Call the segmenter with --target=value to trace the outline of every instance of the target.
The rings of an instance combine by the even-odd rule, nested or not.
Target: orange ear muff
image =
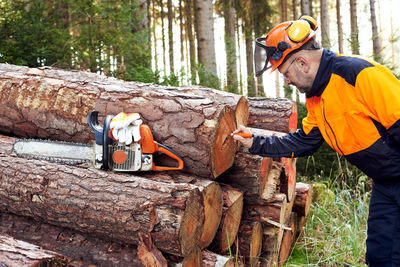
[[[305,20],[297,20],[292,23],[288,29],[288,37],[289,37],[291,41],[296,42],[296,43],[301,42],[310,34],[311,28],[310,24]]]

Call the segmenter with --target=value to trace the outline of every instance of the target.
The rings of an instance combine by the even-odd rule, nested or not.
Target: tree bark
[[[342,54],[343,54],[343,30],[342,26],[341,9],[341,0],[336,0],[336,7],[337,23],[338,37],[338,41],[339,53]]]
[[[225,32],[225,47],[226,55],[227,87],[226,91],[234,93],[239,93],[237,72],[238,72],[237,68],[236,45],[236,37],[235,30],[236,14],[235,10],[232,5],[231,1],[224,1],[223,7],[225,26],[224,28]]]
[[[35,137],[87,143],[94,141],[94,136],[87,124],[88,113],[93,110],[98,110],[102,116],[124,112],[136,112],[140,114],[145,123],[149,125],[157,142],[169,146],[183,158],[185,165],[185,171],[204,177],[211,178],[217,177],[232,165],[236,146],[234,141],[229,135],[236,128],[234,115],[232,109],[228,106],[204,97],[186,94],[172,88],[132,82],[126,82],[91,73],[66,71],[47,68],[37,69],[0,64],[0,131],[26,137]]]
[[[241,219],[243,208],[243,193],[239,190],[228,185],[224,184],[220,184],[223,192],[224,204],[221,222],[215,238],[212,244],[211,243],[211,248],[219,253],[224,254],[227,252],[235,240],[237,235]]]
[[[245,220],[259,221],[265,223],[277,226],[280,226],[284,224],[284,220],[285,216],[287,202],[286,195],[278,193],[271,199],[269,203],[261,205],[246,204],[243,208],[243,213],[242,218]]]
[[[170,71],[170,75],[174,74],[174,45],[173,32],[174,16],[174,12],[172,2],[172,0],[168,0],[167,2],[168,18],[168,32],[169,52],[169,61]]]
[[[11,236],[17,239],[30,243],[48,250],[57,252],[68,257],[70,266],[82,267],[92,265],[108,267],[119,266],[133,266],[142,267],[144,266],[137,256],[137,247],[130,245],[126,245],[99,238],[94,235],[75,231],[38,221],[28,217],[20,216],[8,213],[0,213],[0,232]]]
[[[212,73],[216,74],[216,63],[214,35],[214,23],[212,5],[212,0],[195,0],[195,14],[196,28],[197,38],[198,46],[197,44],[198,52],[198,62],[204,64],[204,69]]]
[[[235,266],[235,262],[234,259],[232,259],[226,256],[216,254],[208,250],[204,250],[202,253],[202,267],[213,267],[217,266],[224,267],[233,267]]]
[[[351,41],[352,53],[357,55],[360,54],[359,47],[359,40],[358,36],[359,36],[357,17],[357,0],[350,0],[350,14],[351,34]]]
[[[15,138],[0,137],[0,146],[0,210],[34,218],[42,220],[52,224],[102,236],[130,244],[139,244],[139,233],[150,233],[155,245],[162,251],[181,256],[187,254],[194,246],[198,246],[204,220],[204,208],[201,201],[201,194],[197,186],[186,184],[172,184],[153,181],[138,176],[106,172],[91,168],[87,169],[55,164],[50,162],[16,157],[11,151]]]
[[[161,253],[153,243],[150,234],[144,234],[140,233],[139,236],[140,237],[140,241],[138,247],[138,251],[137,253],[138,257],[141,261],[146,267],[167,267],[167,262],[166,260]]]
[[[374,60],[379,62],[382,61],[381,50],[381,43],[379,34],[378,29],[377,21],[376,17],[375,4],[375,0],[370,0],[370,6],[371,18],[372,34],[373,46],[373,50]]]
[[[266,158],[248,153],[247,148],[241,147],[235,158],[233,167],[221,176],[221,182],[224,182],[242,190],[244,194],[245,202],[253,204],[262,204],[269,201],[270,198],[279,190],[280,180],[280,176],[283,165],[277,162],[273,162],[271,158]]]
[[[192,1],[185,1],[186,29],[189,46],[190,65],[191,79],[192,84],[196,84],[196,59],[195,44],[195,40],[193,32],[193,22],[192,24],[193,18],[193,6]]]
[[[51,251],[45,250],[39,247],[23,241],[15,239],[9,235],[0,234],[0,266],[28,266],[26,267],[35,266],[67,266],[68,260],[63,256]]]
[[[330,43],[329,24],[328,5],[328,0],[320,0],[320,10],[321,26],[322,46],[325,48],[330,49],[331,44]]]
[[[277,99],[275,98],[266,98],[259,97],[255,98],[249,98],[249,117],[248,126],[250,127],[275,131],[287,133],[291,132],[295,132],[297,129],[297,104],[290,100],[282,98]]]
[[[234,112],[235,116],[236,125],[242,125],[246,126],[248,124],[249,114],[249,104],[248,100],[244,96],[215,89],[205,87],[201,86],[192,86],[188,87],[184,87],[172,88],[173,91],[181,92],[187,94],[193,95],[197,95],[205,98],[209,98],[220,103],[226,104],[232,108]],[[167,87],[166,90],[170,90]]]
[[[293,211],[299,214],[299,215],[307,217],[309,212],[310,207],[312,202],[313,188],[313,184],[297,183],[296,186],[296,195],[295,202],[293,207]]]

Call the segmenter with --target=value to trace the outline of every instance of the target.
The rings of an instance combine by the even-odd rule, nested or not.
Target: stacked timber
[[[12,240],[4,250],[18,252],[24,247],[30,246],[37,262],[46,258],[50,267],[52,261],[61,266],[180,266],[273,266],[283,263],[289,255],[294,238],[300,233],[309,211],[312,197],[312,185],[296,183],[295,158],[266,158],[249,154],[247,149],[235,142],[230,135],[239,124],[248,125],[254,134],[282,136],[296,129],[297,109],[293,102],[285,99],[249,98],[198,86],[184,87],[172,87],[123,81],[87,72],[61,70],[47,67],[31,68],[0,64],[0,143],[0,240]],[[88,164],[70,165],[18,156],[13,152],[13,144],[20,138],[36,138],[87,143],[93,143],[95,138],[88,124],[87,115],[91,110],[99,110],[100,120],[109,114],[136,112],[140,114],[145,124],[149,125],[156,141],[170,147],[182,157],[185,165],[182,171],[120,173],[96,169]]]

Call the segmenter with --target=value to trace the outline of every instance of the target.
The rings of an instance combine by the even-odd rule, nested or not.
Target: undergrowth
[[[291,254],[284,267],[300,266],[364,266],[365,258],[365,242],[367,230],[367,222],[370,193],[368,181],[365,177],[361,177],[358,181],[357,185],[353,187],[334,185],[317,191],[306,222],[303,233],[296,239],[292,249]]]

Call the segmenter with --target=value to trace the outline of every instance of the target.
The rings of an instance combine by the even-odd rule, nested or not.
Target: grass
[[[295,242],[292,249],[291,254],[284,267],[301,266],[364,266],[365,258],[365,243],[367,228],[368,209],[370,193],[366,189],[367,185],[358,183],[356,187],[352,188],[340,188],[336,183],[335,188],[326,188],[320,192],[316,192],[316,201],[312,204],[303,233]]]

